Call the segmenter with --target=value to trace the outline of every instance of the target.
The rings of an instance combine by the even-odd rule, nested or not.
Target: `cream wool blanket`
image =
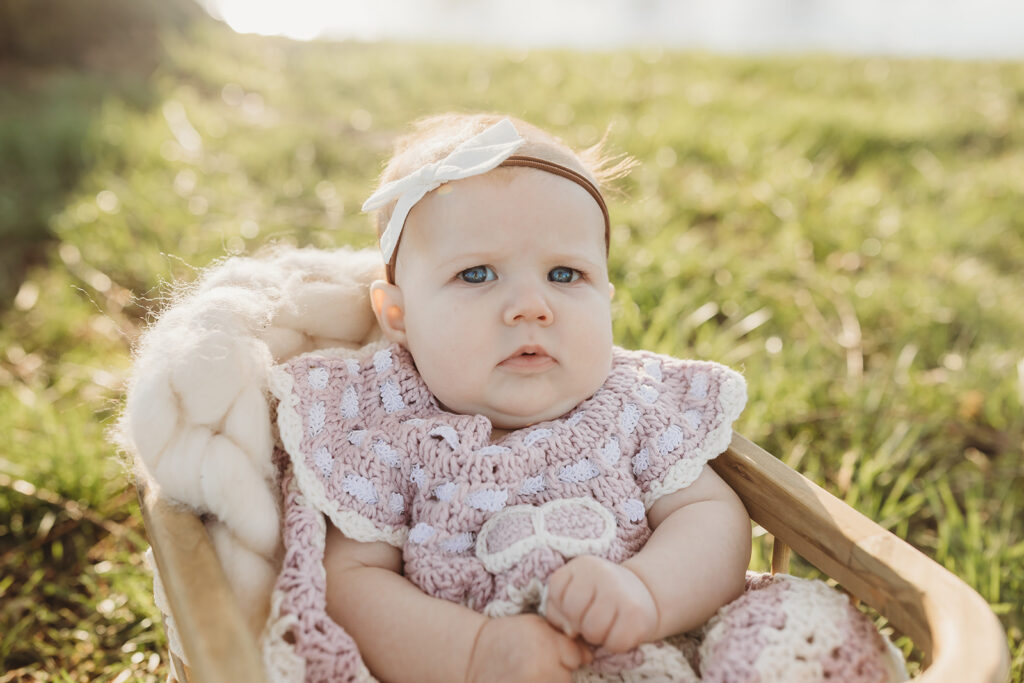
[[[271,365],[308,351],[336,347],[357,348],[380,339],[380,331],[369,305],[368,284],[383,276],[383,265],[377,250],[325,250],[279,247],[250,258],[230,258],[206,270],[197,282],[176,293],[171,304],[144,333],[136,347],[125,407],[117,429],[119,443],[134,459],[140,477],[144,477],[164,495],[209,518],[206,524],[219,558],[254,635],[260,636],[269,612],[271,590],[280,564],[280,504],[272,458],[275,441],[267,386]],[[156,599],[162,612],[169,613],[158,574],[154,573]],[[166,624],[173,652],[183,657],[173,623]]]

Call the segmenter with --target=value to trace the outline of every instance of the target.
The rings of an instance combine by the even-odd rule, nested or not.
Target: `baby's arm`
[[[548,620],[571,637],[578,634],[591,643],[615,652],[626,651],[641,643],[688,631],[706,622],[720,606],[738,597],[744,590],[744,578],[751,552],[749,516],[737,495],[707,466],[697,480],[686,488],[657,500],[647,514],[654,532],[641,551],[620,565],[588,555],[574,558],[550,577],[546,610]]]
[[[401,550],[382,542],[362,543],[347,538],[329,522],[324,559],[327,582],[327,613],[356,640],[363,658],[376,677],[383,681],[529,681],[570,681],[571,672],[589,660],[589,653],[576,642],[550,627],[542,618],[531,614],[492,620],[461,605],[428,596],[402,576]]]

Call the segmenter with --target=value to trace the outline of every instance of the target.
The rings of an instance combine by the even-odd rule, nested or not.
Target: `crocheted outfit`
[[[706,462],[728,447],[734,422],[745,404],[745,383],[740,375],[716,363],[680,360],[643,351],[614,350],[612,371],[604,385],[567,416],[512,432],[496,443],[491,442],[492,423],[484,416],[452,414],[442,409],[420,378],[407,351],[394,344],[357,357],[351,352],[305,354],[278,368],[271,383],[278,400],[279,431],[291,462],[284,475],[286,557],[274,596],[265,649],[269,669],[283,677],[301,670],[306,681],[371,679],[352,639],[324,613],[323,549],[326,517],[350,538],[362,541],[383,541],[402,549],[406,577],[424,592],[496,616],[542,610],[547,577],[571,558],[585,553],[620,562],[636,553],[652,534],[645,515],[656,500],[688,486],[700,475]],[[625,655],[601,656],[578,679],[625,680],[695,680],[697,641],[647,644]]]

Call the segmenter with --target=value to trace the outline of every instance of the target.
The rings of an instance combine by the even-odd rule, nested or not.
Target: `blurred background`
[[[328,4],[312,0],[289,2],[230,0],[198,0],[205,9],[237,31],[309,39],[405,40],[516,47],[561,47],[595,49],[653,46],[748,54],[825,52],[904,56],[940,56],[976,58],[1019,58],[1024,56],[1024,8],[1013,0],[865,0],[855,3],[831,0],[562,0],[553,3],[540,0],[383,0],[370,6],[349,2]]]
[[[417,116],[453,109],[504,111],[532,121],[582,148],[608,136],[612,149],[635,156],[641,165],[610,193],[616,341],[624,346],[718,360],[745,372],[752,396],[738,430],[963,578],[987,600],[1006,627],[1015,681],[1024,678],[1024,349],[1024,5],[1009,0],[937,1],[736,0],[683,2],[446,0],[317,3],[163,0],[0,0],[0,567],[0,680],[160,680],[166,676],[165,645],[142,557],[146,543],[129,474],[106,437],[119,408],[134,339],[165,303],[174,283],[189,282],[214,260],[277,242],[323,247],[373,245],[371,222],[359,212],[396,135]],[[765,536],[756,529],[754,568],[766,568]],[[920,656],[880,620],[918,668]]]

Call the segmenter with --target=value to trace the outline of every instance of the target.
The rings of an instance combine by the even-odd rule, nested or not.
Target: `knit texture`
[[[492,424],[482,415],[456,415],[441,409],[416,371],[409,353],[397,345],[380,345],[361,354],[340,350],[332,354],[319,352],[298,357],[275,371],[270,384],[279,400],[278,423],[300,492],[309,506],[323,513],[346,535],[359,541],[384,541],[402,549],[406,577],[427,594],[466,605],[493,617],[543,609],[544,587],[549,576],[570,558],[589,553],[619,563],[637,552],[651,535],[645,512],[656,500],[690,485],[700,475],[706,462],[728,447],[734,422],[745,404],[745,382],[739,374],[716,363],[680,360],[643,351],[614,350],[611,373],[603,386],[567,416],[513,432],[492,444]],[[651,658],[639,651],[632,656],[602,659],[600,669],[609,674],[618,666],[638,667]],[[281,582],[281,590],[295,590],[296,581]],[[325,630],[297,625],[319,637]],[[643,648],[657,654],[666,649],[660,645]],[[312,551],[322,556],[322,539]],[[677,649],[671,657],[685,664]],[[284,522],[289,536],[290,513]]]
[[[773,576],[749,574],[744,595],[719,610],[703,629],[700,654],[702,680],[711,683],[746,681],[753,683],[813,683],[819,681],[842,681],[846,683],[872,683],[903,680],[907,677],[901,654],[879,634],[870,620],[851,605],[846,596],[824,583],[780,574]]]
[[[352,539],[387,542],[403,550],[406,577],[429,595],[463,604],[493,617],[543,610],[547,578],[572,557],[590,553],[619,563],[637,552],[651,535],[645,513],[658,498],[689,486],[708,461],[726,448],[746,397],[743,378],[720,365],[615,348],[612,370],[604,386],[565,417],[519,430],[492,444],[490,423],[484,416],[451,414],[440,408],[400,346],[381,343],[356,352],[341,350],[303,355],[275,369],[270,384],[279,401],[277,423],[289,457],[284,469],[284,566],[275,591],[264,650],[275,681],[372,681],[353,639],[325,614],[324,538],[326,518]],[[574,673],[574,683],[661,681],[835,681],[858,683],[902,680],[906,674],[870,621],[827,584],[790,577],[750,575],[745,595],[723,608],[703,628],[615,655],[597,648],[593,664]]]
[[[538,608],[534,598],[521,595],[533,578],[542,582],[568,558],[590,553],[619,563],[637,552],[651,534],[644,511],[662,496],[686,487],[699,476],[706,462],[726,448],[745,399],[745,381],[735,372],[715,363],[679,360],[646,352],[615,349],[611,373],[603,386],[567,417],[523,428],[492,444],[490,422],[484,416],[452,414],[441,409],[420,378],[407,351],[396,345],[380,348],[365,360],[308,355],[291,361],[277,378],[291,390],[280,395],[279,424],[302,490],[346,535],[361,541],[385,541],[403,549],[406,577],[427,593],[496,615]]]

